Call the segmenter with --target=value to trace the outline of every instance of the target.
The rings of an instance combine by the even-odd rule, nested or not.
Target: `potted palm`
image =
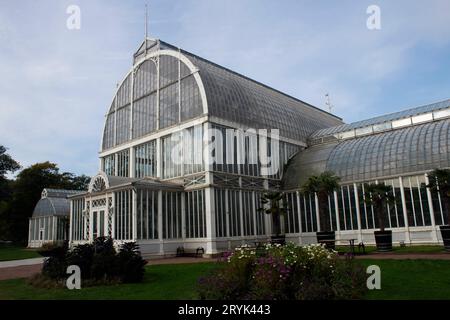
[[[440,225],[440,230],[444,245],[446,251],[450,251],[450,215],[449,211],[450,205],[450,169],[435,169],[428,175],[429,181],[427,187],[433,192],[437,192],[440,196],[444,212],[447,214],[447,218],[446,225]]]
[[[377,251],[381,251],[383,252],[392,250],[392,230],[385,230],[385,211],[387,207],[395,200],[391,187],[387,186],[383,183],[378,184],[372,183],[370,184],[365,184],[364,188],[365,192],[364,195],[366,204],[370,205],[373,207],[379,226],[380,231],[374,231],[375,238],[377,249]]]
[[[316,232],[317,239],[318,243],[324,243],[329,248],[334,249],[335,245],[334,243],[335,239],[335,232],[332,228],[328,213],[329,209],[328,200],[328,196],[338,189],[340,178],[330,171],[326,171],[318,175],[313,175],[306,181],[301,190],[302,193],[313,194],[317,194],[318,204],[318,208],[320,227],[320,231]]]
[[[272,229],[271,242],[274,243],[285,244],[285,235],[281,227],[281,216],[285,214],[286,210],[282,205],[282,202],[284,194],[280,192],[269,192],[261,195],[261,200],[262,208],[259,208],[258,211],[271,215],[272,221]]]

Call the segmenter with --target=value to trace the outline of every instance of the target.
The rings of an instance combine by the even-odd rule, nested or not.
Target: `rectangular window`
[[[118,166],[117,172],[118,170],[117,175],[123,177],[128,177],[129,175],[129,149],[127,149],[117,153],[117,168]]]
[[[156,140],[153,140],[149,142],[135,147],[135,177],[139,178],[146,177],[156,177],[156,171]]]
[[[182,232],[181,209],[181,192],[162,192],[162,206],[163,228],[163,238],[168,239],[173,239],[182,238]]]
[[[206,225],[205,202],[205,190],[193,190],[185,193],[185,210],[186,232],[186,238],[201,238],[206,237]]]

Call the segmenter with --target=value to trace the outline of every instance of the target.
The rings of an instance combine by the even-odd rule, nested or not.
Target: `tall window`
[[[201,238],[206,237],[206,226],[205,203],[205,194],[204,190],[193,190],[185,193],[185,208],[186,238]]]
[[[292,192],[286,194],[284,203],[286,211],[286,213],[284,217],[285,229],[286,233],[297,233],[299,232],[298,207],[297,196],[296,192]]]
[[[430,208],[429,208],[426,190],[425,177],[423,176],[415,176],[411,177],[403,177],[403,184],[405,197],[406,207],[408,214],[409,226],[427,226],[431,225],[430,214]]]
[[[181,214],[182,210],[181,205],[181,192],[162,192],[162,206],[163,228],[163,237],[166,239],[174,239],[182,237],[182,223]]]
[[[140,178],[148,176],[152,177],[156,176],[156,139],[149,142],[135,147],[135,177]]]
[[[137,192],[137,238],[140,239],[158,239],[158,191],[152,191],[140,189]]]
[[[127,149],[117,153],[118,170],[117,175],[123,177],[128,177],[129,175],[129,149]]]
[[[124,190],[122,191],[115,192],[115,238],[118,240],[127,240],[132,239],[132,190]]]
[[[107,117],[103,137],[103,150],[111,148],[127,141],[132,138],[138,138],[155,131],[159,128],[165,128],[199,116],[203,114],[203,109],[200,92],[194,76],[186,65],[177,58],[166,55],[160,55],[145,61],[136,67],[123,82],[116,95]],[[131,101],[134,106],[131,108]],[[131,122],[133,123],[131,132]]]
[[[106,174],[107,175],[115,175],[115,155],[113,154],[111,155],[109,155],[103,158],[104,167],[104,171]]]

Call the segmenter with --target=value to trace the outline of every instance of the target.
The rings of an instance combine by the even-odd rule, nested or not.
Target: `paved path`
[[[0,262],[0,269],[5,268],[21,266],[27,266],[31,265],[42,264],[44,259],[43,257],[38,257],[40,258],[25,259],[21,260],[1,261]]]

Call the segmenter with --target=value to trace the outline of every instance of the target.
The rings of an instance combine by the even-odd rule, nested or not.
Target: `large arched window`
[[[102,149],[105,150],[145,135],[160,129],[166,128],[199,116],[203,114],[203,107],[199,89],[194,74],[195,70],[192,70],[175,55],[157,53],[135,66],[122,83],[117,92],[106,118],[103,139]]]

